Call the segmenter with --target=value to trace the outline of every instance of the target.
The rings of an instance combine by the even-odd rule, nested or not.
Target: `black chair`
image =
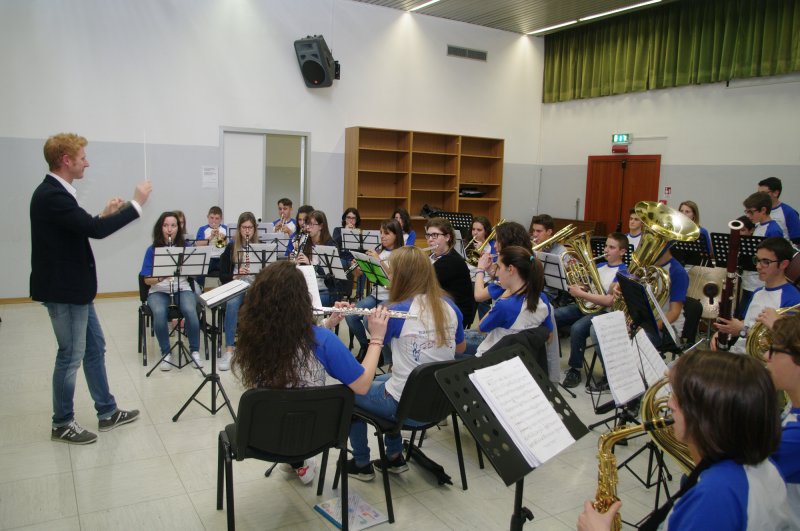
[[[358,407],[355,408],[354,417],[362,420],[376,429],[380,458],[383,464],[383,481],[389,522],[394,523],[394,517],[388,473],[387,459],[383,437],[386,434],[398,434],[403,430],[411,430],[411,435],[405,457],[408,460],[414,446],[417,432],[421,432],[435,426],[447,417],[451,416],[456,444],[462,487],[466,491],[467,485],[460,436],[457,420],[453,407],[435,379],[435,372],[458,362],[460,360],[427,363],[416,367],[408,377],[395,414],[396,422],[375,415]],[[333,485],[335,489],[341,467],[337,467]],[[405,422],[412,419],[422,425],[409,425]]]
[[[353,409],[354,397],[352,391],[344,385],[290,389],[253,389],[245,391],[240,400],[236,423],[227,425],[219,434],[217,496],[217,511],[223,508],[222,491],[224,477],[227,508],[227,522],[229,531],[235,528],[232,460],[240,461],[249,458],[278,463],[295,463],[313,457],[319,453],[323,454],[318,483],[317,496],[322,495],[329,448],[336,448],[340,450],[337,469],[345,466],[347,453],[347,441]],[[346,472],[342,479],[341,497],[342,511],[342,529],[348,530],[347,479]]]

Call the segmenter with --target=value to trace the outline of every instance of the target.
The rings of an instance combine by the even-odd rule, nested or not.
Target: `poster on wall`
[[[202,188],[211,189],[216,189],[218,186],[218,168],[213,166],[201,166],[202,184]]]

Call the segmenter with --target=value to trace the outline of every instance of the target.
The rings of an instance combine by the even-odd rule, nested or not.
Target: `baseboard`
[[[96,297],[98,299],[127,298],[125,297],[139,297],[139,291],[124,291],[122,292],[97,293]],[[17,304],[35,302],[29,297],[14,297],[10,298],[0,298],[0,304]]]

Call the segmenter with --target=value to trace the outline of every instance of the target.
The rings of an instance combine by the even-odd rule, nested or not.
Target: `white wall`
[[[784,188],[783,201],[800,208],[800,75],[737,82],[685,87],[554,104],[542,105],[541,163],[543,170],[540,211],[559,216],[574,216],[576,198],[580,200],[580,216],[583,214],[588,156],[610,154],[612,132],[632,133],[634,140],[630,147],[630,154],[662,154],[661,194],[674,208],[685,199],[695,200],[700,207],[702,224],[712,231],[725,232],[728,221],[742,214],[742,200],[756,189],[757,181],[769,176],[782,178]],[[662,194],[664,186],[671,186],[672,194],[668,198]]]
[[[60,131],[75,131],[89,138],[88,160],[124,152],[118,166],[90,167],[79,198],[87,208],[97,212],[109,193],[127,194],[144,172],[142,141],[147,137],[149,169],[154,181],[153,200],[123,246],[118,235],[95,247],[98,256],[112,246],[121,247],[112,258],[104,255],[99,266],[101,291],[135,290],[135,276],[154,220],[162,208],[184,208],[192,226],[202,223],[209,205],[219,203],[219,198],[200,190],[199,166],[217,164],[220,126],[310,132],[309,202],[337,220],[342,209],[344,128],[357,125],[424,130],[506,138],[506,161],[519,166],[535,164],[538,158],[543,40],[344,0],[83,0],[79,2],[44,0],[9,0],[0,3],[0,72],[0,151],[16,160],[0,169],[3,184],[11,183],[6,198],[1,199],[6,214],[21,221],[19,233],[0,235],[0,247],[15,249],[15,264],[0,289],[0,298],[27,296],[29,243],[27,206],[30,194],[46,170],[38,148],[47,136]],[[323,34],[342,68],[342,79],[329,89],[307,89],[302,81],[292,42],[309,34]],[[488,51],[488,63],[445,57],[447,43]],[[506,181],[506,196],[518,185],[529,187],[530,172],[519,171]],[[112,259],[118,267],[102,263]]]

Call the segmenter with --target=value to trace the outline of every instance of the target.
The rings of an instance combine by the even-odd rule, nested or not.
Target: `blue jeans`
[[[591,324],[592,318],[600,313],[590,314],[583,314],[575,303],[555,309],[555,317],[557,326],[571,326],[570,331],[570,341],[571,347],[569,361],[568,360],[569,367],[579,370],[582,368],[587,339],[590,337]]]
[[[366,330],[366,316],[354,315],[350,315],[345,318],[349,329],[352,331],[360,346],[365,347],[369,341]],[[356,305],[357,308],[365,309],[371,309],[376,307],[381,303],[375,296],[371,295],[359,301]]]
[[[73,402],[77,371],[82,362],[85,378],[99,419],[107,419],[118,411],[114,396],[110,393],[105,366],[105,339],[93,303],[86,305],[77,305],[61,303],[43,303],[47,309],[58,345],[53,376],[53,428],[67,425],[74,420]]]
[[[385,391],[386,381],[391,377],[391,373],[386,373],[378,376],[374,379],[368,392],[364,395],[355,394],[355,405],[378,416],[396,422],[395,414],[399,403]],[[351,424],[349,438],[356,464],[360,467],[366,466],[370,461],[370,453],[367,436],[367,426],[365,422],[354,418]],[[391,459],[403,451],[401,433],[391,435],[387,433],[384,438],[387,457]],[[422,425],[412,420],[406,420],[407,425]]]
[[[476,329],[469,329],[464,331],[464,337],[466,344],[466,348],[464,352],[455,354],[455,359],[463,359],[476,356],[477,349],[486,337],[486,334],[480,332]]]
[[[245,291],[226,302],[225,309],[224,330],[226,347],[233,347],[235,344],[235,337],[238,320],[238,316],[239,310],[244,300]]]
[[[153,314],[153,325],[162,355],[170,352],[170,346],[168,326],[169,316],[169,293],[155,292],[148,295],[147,302]],[[174,294],[175,302],[184,318],[185,330],[189,343],[190,352],[199,351],[199,321],[197,313],[195,294],[191,291],[181,291]]]

